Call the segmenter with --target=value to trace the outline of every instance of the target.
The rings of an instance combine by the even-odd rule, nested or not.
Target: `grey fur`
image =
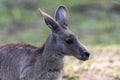
[[[67,17],[63,17],[61,18],[58,16],[63,16],[61,15],[67,16],[67,12],[65,7],[64,6],[60,6],[57,11],[56,17],[57,17],[58,22],[54,20],[54,19],[44,12],[40,10],[44,18],[46,23],[51,30],[51,33],[45,44],[40,48],[39,47],[35,47],[31,45],[18,43],[16,44],[8,44],[0,47],[0,80],[60,80],[62,75],[63,66],[64,64],[63,59],[65,55],[75,56],[77,58],[81,60],[87,60],[89,57],[89,52],[81,45],[76,37],[69,29],[66,24],[68,23],[64,21],[65,25],[61,22],[64,22],[59,20],[62,20],[67,21],[67,19],[63,19]],[[64,11],[63,15],[62,12],[62,11]]]

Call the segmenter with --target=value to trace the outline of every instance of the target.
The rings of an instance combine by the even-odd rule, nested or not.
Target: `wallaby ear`
[[[61,29],[60,28],[57,22],[49,15],[43,11],[39,8],[40,13],[41,13],[44,18],[46,24],[52,31],[57,32]]]
[[[68,15],[67,10],[64,6],[60,6],[57,10],[55,16],[56,21],[60,24],[60,25],[66,27],[64,26],[68,26]]]

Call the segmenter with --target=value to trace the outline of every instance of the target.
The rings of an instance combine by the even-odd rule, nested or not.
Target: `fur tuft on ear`
[[[44,18],[45,22],[50,29],[55,32],[59,31],[60,29],[59,24],[49,15],[43,11],[39,8],[39,10],[41,14]]]
[[[68,26],[68,17],[67,8],[66,10],[65,6],[60,6],[57,10],[55,16],[56,21],[62,26]]]

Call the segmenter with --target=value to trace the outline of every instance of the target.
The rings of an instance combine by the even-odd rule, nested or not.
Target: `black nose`
[[[85,56],[88,57],[90,56],[90,53],[88,52],[84,52]]]

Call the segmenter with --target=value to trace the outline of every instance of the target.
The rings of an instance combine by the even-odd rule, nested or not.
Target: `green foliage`
[[[120,79],[120,72],[117,72],[112,75],[117,79]]]
[[[66,80],[78,80],[79,78],[80,77],[75,75],[69,76],[71,75],[67,75],[63,77],[68,79]]]
[[[49,33],[48,29],[44,28],[42,29],[40,29],[36,30],[38,29],[33,30],[29,29],[24,31],[25,32],[20,32],[16,34],[9,37],[9,39],[3,40],[0,41],[1,44],[15,42],[21,42],[35,45],[39,46],[43,44],[45,41]]]
[[[94,14],[92,15],[88,14],[84,14],[73,11],[71,8],[72,7],[79,4],[83,4],[100,3],[106,5],[112,3],[116,3],[120,1],[118,0],[78,0],[58,0],[54,1],[48,0],[0,0],[0,34],[3,35],[3,30],[6,25],[10,25],[17,27],[16,24],[19,22],[33,22],[40,21],[41,17],[38,10],[37,10],[39,7],[45,11],[53,16],[54,12],[59,5],[64,5],[68,7],[70,14],[69,13],[70,17],[70,28],[75,32],[76,32],[80,39],[84,44],[93,45],[100,44],[104,45],[113,44],[120,44],[120,39],[119,35],[120,31],[120,27],[119,21],[120,23],[120,18],[119,14],[115,14],[114,12],[108,12],[104,10],[98,11],[90,11]],[[41,24],[40,26],[44,26],[41,28],[42,27],[32,30],[33,29],[24,30],[24,31],[13,34],[12,36],[8,35],[9,36],[6,40],[0,41],[0,43],[11,42],[18,41],[27,42],[33,44],[42,44],[43,41],[39,41],[41,40],[45,40],[48,34],[47,32],[46,34],[46,26]],[[37,35],[34,34],[39,34],[39,36]],[[43,28],[43,32],[42,30]]]

